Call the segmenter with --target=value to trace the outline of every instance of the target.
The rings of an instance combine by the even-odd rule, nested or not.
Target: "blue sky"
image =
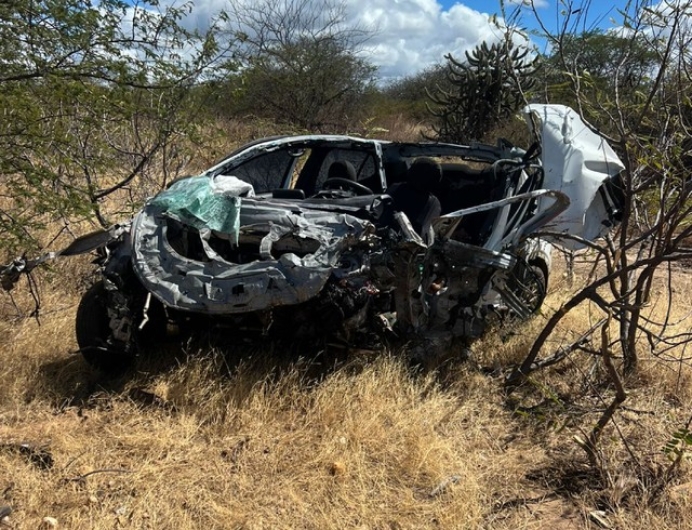
[[[500,15],[500,0],[346,0],[362,20],[373,23],[380,29],[372,49],[374,62],[380,66],[380,75],[384,78],[394,78],[420,70],[425,65],[440,61],[447,52],[459,57],[484,40],[499,39],[500,33],[489,21],[492,15]],[[572,31],[596,28],[609,29],[620,25],[623,17],[616,11],[627,6],[627,0],[534,0],[535,14],[528,7],[521,7],[519,24],[529,30],[538,33],[540,28],[536,15],[550,31],[555,31],[558,24],[564,21],[565,4],[578,5],[583,8],[569,18]],[[504,2],[507,16],[516,13],[517,3],[509,1]],[[541,50],[545,51],[545,41],[534,33],[529,37]]]
[[[535,14],[527,7],[522,8],[521,24],[528,29],[538,33],[542,31],[536,16],[540,17],[541,22],[551,31],[555,31],[558,25],[563,23],[565,19],[564,14],[568,5],[580,7],[586,5],[587,9],[581,9],[569,18],[573,29],[581,30],[598,28],[607,29],[622,25],[623,17],[619,11],[625,10],[628,3],[632,4],[631,0],[598,0],[585,2],[580,0],[534,0]],[[437,0],[442,9],[449,10],[456,4],[462,4],[476,11],[491,14],[500,14],[500,0]],[[507,14],[515,13],[517,7],[517,2],[505,1],[505,9]],[[541,39],[534,35],[533,37],[540,44]]]
[[[610,19],[614,19],[619,25],[622,21],[622,17],[617,11],[625,8],[628,2],[627,0],[596,0],[588,3],[588,8],[585,12],[587,25],[601,27],[612,26]],[[562,0],[534,0],[536,10],[546,24],[550,25],[550,29],[554,29],[561,12],[565,11],[565,4],[570,3],[575,6],[587,3],[577,0]],[[455,4],[463,4],[479,12],[494,13],[499,13],[500,0],[437,0],[444,9],[449,9]],[[525,7],[525,15],[524,20],[528,23],[533,23],[533,17]],[[516,3],[505,2],[506,8],[509,12],[516,7]]]
[[[362,51],[371,62],[377,66],[380,79],[384,81],[414,74],[431,65],[443,61],[444,55],[450,53],[457,57],[463,57],[464,52],[472,49],[483,41],[496,42],[501,36],[501,31],[490,22],[491,15],[500,14],[500,0],[308,0],[323,10],[325,1],[345,6],[346,22],[372,28],[376,31]],[[628,4],[627,0],[535,0],[536,12],[549,30],[554,31],[566,3],[589,7],[571,17],[572,31],[597,28],[607,29],[620,26],[622,18],[616,11]],[[201,24],[219,10],[226,8],[228,0],[195,0],[191,18]],[[529,8],[523,7],[520,25],[530,30],[537,30],[538,26],[535,16]],[[543,51],[546,43],[535,35],[530,35],[531,40]],[[520,0],[506,0],[507,12],[512,12]],[[659,0],[638,0],[630,3],[651,3]],[[238,3],[253,2],[258,0],[230,0]],[[182,1],[178,0],[161,0],[162,4]]]

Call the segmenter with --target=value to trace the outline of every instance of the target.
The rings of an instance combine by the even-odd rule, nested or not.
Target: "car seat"
[[[357,175],[355,169],[351,163],[347,161],[341,160],[336,160],[329,167],[327,176],[327,180],[331,179],[340,178],[349,180],[353,181],[357,181]]]
[[[434,237],[431,228],[432,221],[441,214],[441,207],[439,199],[434,195],[441,181],[442,173],[439,163],[430,158],[423,157],[415,160],[409,169],[407,173],[405,182],[397,183],[389,187],[385,193],[393,199],[393,208],[406,214],[416,232],[420,234],[426,244],[431,244]]]

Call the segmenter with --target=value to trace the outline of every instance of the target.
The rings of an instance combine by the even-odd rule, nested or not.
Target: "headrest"
[[[356,172],[352,164],[347,161],[337,160],[330,165],[327,178],[329,179],[336,178],[340,178],[355,181],[357,180]]]
[[[439,163],[432,159],[427,157],[422,157],[416,159],[412,164],[407,173],[407,182],[414,188],[420,191],[431,192],[435,191],[438,187],[442,178],[442,171]]]

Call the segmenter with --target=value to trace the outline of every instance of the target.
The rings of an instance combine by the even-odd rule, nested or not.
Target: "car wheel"
[[[507,287],[521,303],[526,313],[531,314],[536,313],[542,305],[547,293],[547,275],[545,269],[545,265],[536,261],[529,262],[519,261],[512,272]]]
[[[524,264],[519,272],[519,279],[522,285],[519,289],[522,299],[532,313],[536,313],[541,307],[548,291],[548,276],[542,263],[531,261],[530,263]]]
[[[103,284],[99,282],[91,287],[83,296],[77,310],[75,328],[77,341],[82,355],[88,364],[105,374],[112,375],[118,375],[128,369],[133,364],[134,356],[132,352],[126,351],[126,344],[114,345],[111,336],[107,306],[107,293]]]

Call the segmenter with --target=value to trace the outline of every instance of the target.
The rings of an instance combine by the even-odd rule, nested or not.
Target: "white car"
[[[395,312],[406,334],[442,328],[460,336],[477,334],[489,309],[503,307],[524,318],[539,308],[543,300],[550,268],[550,243],[531,235],[543,229],[594,240],[616,223],[622,198],[617,183],[622,164],[604,140],[589,130],[569,107],[534,104],[525,110],[532,123],[540,123],[537,142],[526,151],[501,140],[497,145],[392,142],[344,136],[314,135],[268,138],[244,146],[202,174],[177,181],[149,201],[133,219],[111,229],[84,236],[60,252],[31,261],[18,260],[0,271],[5,288],[10,288],[19,275],[51,257],[98,251],[102,279],[84,295],[77,314],[77,337],[83,356],[94,366],[111,372],[132,360],[143,338],[164,337],[167,329],[191,330],[210,325],[235,334],[247,331],[290,337],[371,332],[382,322],[380,314]],[[557,242],[573,246],[572,239]]]

